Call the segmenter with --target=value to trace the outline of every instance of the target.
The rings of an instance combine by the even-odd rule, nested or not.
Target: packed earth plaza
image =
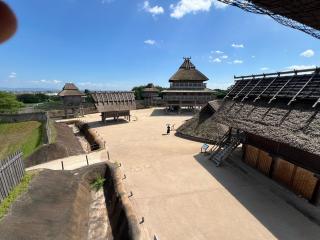
[[[225,164],[218,169],[205,155],[200,154],[200,143],[177,137],[173,134],[165,135],[165,126],[169,123],[177,128],[191,117],[188,115],[166,115],[163,109],[155,108],[141,110],[136,110],[131,113],[138,120],[127,123],[110,124],[106,126],[100,123],[101,118],[98,114],[86,115],[84,120],[105,139],[111,156],[111,160],[121,162],[123,172],[126,176],[124,181],[127,191],[133,193],[131,200],[136,208],[138,216],[144,217],[147,230],[163,239],[320,239],[320,227],[270,190],[271,186],[261,182],[261,176],[255,179],[247,173],[231,164]],[[233,158],[240,158],[236,154]]]

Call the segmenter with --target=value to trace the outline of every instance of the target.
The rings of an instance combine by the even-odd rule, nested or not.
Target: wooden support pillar
[[[245,162],[246,156],[246,149],[247,145],[246,144],[242,144],[242,156],[241,160],[244,162]]]
[[[275,168],[277,163],[278,157],[274,156],[272,156],[272,161],[270,167],[269,173],[268,174],[269,178],[270,178],[272,179],[274,174]]]
[[[311,196],[310,203],[311,203],[318,206],[320,205],[320,175],[313,175],[317,178],[317,182],[313,191],[312,198]]]

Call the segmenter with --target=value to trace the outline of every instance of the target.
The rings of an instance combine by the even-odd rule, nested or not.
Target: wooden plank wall
[[[265,175],[270,176],[274,180],[285,186],[297,194],[307,199],[311,200],[317,183],[317,179],[312,172],[297,166],[283,159],[277,157],[273,159],[268,153],[262,150],[257,148],[250,145],[245,145],[245,151],[244,162],[245,162],[252,167],[255,168]],[[274,166],[271,168],[273,162],[274,162]]]
[[[258,170],[266,175],[270,174],[269,173],[272,161],[272,158],[267,154],[269,153],[265,152],[264,151],[250,145],[246,145],[245,162],[251,166],[258,169]]]

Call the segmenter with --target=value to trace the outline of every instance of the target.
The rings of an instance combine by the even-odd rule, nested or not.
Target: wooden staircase
[[[233,135],[227,134],[226,134],[217,145],[213,146],[210,150],[211,153],[209,157],[209,160],[213,160],[215,163],[217,167],[219,167],[223,161],[229,157],[235,149],[239,146],[241,142],[241,138],[240,134]]]

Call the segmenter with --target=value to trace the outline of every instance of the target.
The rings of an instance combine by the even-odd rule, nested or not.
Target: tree
[[[86,96],[86,100],[84,100],[88,103],[94,103],[94,99],[92,98],[91,91],[87,89],[85,89],[84,92]]]
[[[17,112],[22,106],[23,108],[23,103],[19,102],[14,94],[9,93],[5,92],[0,92],[0,112]]]
[[[21,94],[17,95],[18,102],[19,101],[25,103],[36,103],[47,102],[49,100],[49,96],[46,95],[42,93],[38,93],[34,94]]]
[[[140,85],[140,86],[133,87],[132,90],[133,91],[135,95],[135,99],[137,100],[141,100],[143,99],[142,94],[143,89],[147,86],[143,85]]]
[[[135,99],[138,100],[143,100],[143,96],[142,95],[143,89],[147,87],[147,85],[139,85],[141,86],[136,86],[132,88],[132,92],[133,91],[135,95]],[[160,86],[153,86],[159,90],[159,96],[162,97],[162,95],[161,91],[165,89],[166,88],[164,88]]]
[[[221,99],[225,97],[228,92],[228,90],[216,89],[215,90],[215,94],[218,99]]]

